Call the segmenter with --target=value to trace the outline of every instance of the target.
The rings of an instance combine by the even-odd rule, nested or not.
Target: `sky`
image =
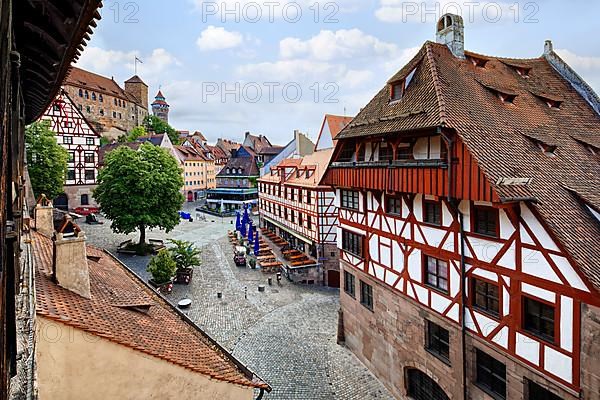
[[[220,137],[241,141],[246,131],[267,136],[273,144],[285,144],[291,140],[296,129],[316,140],[325,113],[355,116],[385,84],[390,77],[415,55],[426,40],[435,41],[435,23],[444,12],[463,15],[465,25],[465,48],[478,53],[504,57],[533,58],[542,55],[545,39],[552,39],[556,52],[576,70],[598,93],[600,89],[600,42],[597,38],[597,17],[600,13],[600,2],[588,0],[558,1],[554,0],[490,2],[481,1],[323,0],[136,0],[105,0],[101,12],[102,18],[76,66],[116,79],[120,85],[135,73],[134,59],[138,56],[137,73],[149,86],[150,103],[160,87],[170,106],[169,122],[177,130],[202,131],[211,143]]]

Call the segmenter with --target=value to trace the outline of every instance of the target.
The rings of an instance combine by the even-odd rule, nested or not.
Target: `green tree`
[[[147,135],[146,127],[142,126],[138,126],[129,131],[127,135],[127,140],[128,142],[132,142],[136,141],[139,137]]]
[[[177,263],[172,257],[171,253],[166,249],[160,250],[156,256],[152,257],[147,267],[147,271],[151,274],[153,280],[158,284],[163,284],[170,281],[176,273],[177,267]]]
[[[54,133],[50,129],[50,121],[39,121],[27,126],[25,132],[25,144],[27,156],[28,169],[32,188],[35,196],[37,197],[43,193],[50,199],[53,199],[63,192],[63,186],[67,171],[68,151],[58,144]]]
[[[177,263],[177,269],[187,269],[187,268],[200,265],[201,261],[200,256],[201,250],[196,247],[192,242],[186,241],[181,240],[169,239],[169,242],[175,245],[170,249],[172,257]]]
[[[179,135],[177,131],[167,123],[157,117],[153,115],[149,115],[144,118],[143,124],[147,131],[152,132],[159,134],[166,133],[171,141],[175,145],[179,145]]]
[[[178,212],[182,207],[184,198],[181,192],[183,185],[182,171],[174,157],[162,148],[146,143],[136,151],[126,146],[122,146],[108,153],[105,158],[105,166],[100,170],[98,178],[98,185],[94,192],[94,197],[100,205],[101,210],[111,222],[111,227],[115,232],[128,234],[136,230],[140,231],[139,247],[145,244],[145,229],[158,227],[164,229],[168,232],[178,224],[180,219]]]

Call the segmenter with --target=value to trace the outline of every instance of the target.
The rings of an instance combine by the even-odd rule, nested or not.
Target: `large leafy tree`
[[[166,133],[171,141],[175,145],[179,145],[179,135],[177,131],[167,123],[159,118],[153,115],[149,115],[144,118],[143,124],[147,131],[153,132],[157,134]]]
[[[53,199],[63,192],[63,187],[67,170],[68,151],[58,144],[54,133],[50,128],[50,121],[39,121],[27,126],[25,132],[25,144],[27,156],[28,169],[32,188],[35,196],[37,197],[43,193],[49,198]]]
[[[158,227],[164,229],[168,232],[178,224],[180,218],[178,212],[182,207],[184,198],[181,192],[184,181],[176,159],[165,150],[146,142],[136,151],[126,146],[122,146],[108,153],[105,158],[105,166],[100,170],[98,178],[98,185],[94,192],[94,197],[98,202],[102,211],[111,222],[111,227],[115,232],[128,234],[136,230],[140,231],[139,245],[143,245],[145,241],[145,229]]]

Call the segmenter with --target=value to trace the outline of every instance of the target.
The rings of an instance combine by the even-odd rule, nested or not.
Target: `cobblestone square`
[[[393,399],[384,387],[348,349],[336,343],[337,318],[339,305],[339,290],[310,286],[298,286],[283,280],[279,286],[274,278],[272,287],[267,284],[267,275],[258,270],[236,267],[232,259],[232,249],[226,237],[227,231],[233,229],[232,219],[206,216],[206,220],[182,221],[170,234],[160,231],[148,231],[147,238],[172,238],[192,241],[202,249],[202,266],[195,271],[191,285],[176,285],[168,299],[175,303],[184,298],[190,298],[193,302],[186,314],[236,357],[270,384],[274,390],[265,399],[341,399]],[[114,254],[119,243],[130,238],[137,241],[138,234],[118,235],[111,232],[109,220],[103,225],[88,225],[79,221],[91,244],[105,248]],[[144,278],[149,278],[145,270],[149,257],[117,255],[123,262]],[[260,284],[266,285],[265,293],[257,291]],[[223,294],[222,299],[217,299],[217,291]]]

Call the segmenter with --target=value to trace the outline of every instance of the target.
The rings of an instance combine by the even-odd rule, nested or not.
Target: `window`
[[[554,342],[555,334],[555,325],[554,323],[555,311],[554,307],[549,305],[527,297],[523,297],[523,306],[524,310],[523,317],[523,328],[527,331],[548,341]]]
[[[342,230],[342,249],[357,256],[362,257],[363,240],[363,236],[354,233],[346,230]]]
[[[81,205],[89,205],[89,198],[88,194],[82,194],[80,198]]]
[[[449,360],[449,331],[434,323],[426,319],[426,349],[430,352],[448,362]]]
[[[307,224],[306,226],[308,230],[312,230],[312,218],[309,214],[307,217]]]
[[[68,160],[66,161],[70,162],[74,162],[75,158],[75,152],[71,151],[69,151],[68,154]]]
[[[54,105],[53,103],[53,111],[56,112],[60,112],[60,107],[59,105],[55,103]]]
[[[86,145],[94,145],[94,138],[88,138],[90,137],[86,138]]]
[[[91,94],[92,100],[96,101],[94,100],[96,100],[96,96],[95,92],[92,92],[92,96]]]
[[[290,191],[290,199],[291,201],[295,201],[295,189],[291,188]]]
[[[494,316],[499,316],[499,286],[482,280],[473,278],[472,281],[472,291],[473,295],[472,302],[473,306],[478,309]]]
[[[290,217],[292,223],[295,223],[295,211],[293,210],[291,210],[290,215],[291,219]]]
[[[373,293],[372,286],[362,281],[360,281],[360,303],[364,306],[370,310],[373,310]]]
[[[303,201],[303,191],[302,189],[298,189],[298,199],[299,203],[302,203]]]
[[[112,114],[114,119],[115,117],[116,119],[116,113],[114,110]]]
[[[401,198],[397,197],[387,197],[387,212],[391,214],[394,214],[401,215],[402,203],[402,202]]]
[[[122,115],[123,114],[119,113],[118,114],[119,119],[122,119]]]
[[[75,170],[71,169],[67,170],[67,180],[75,180]]]
[[[85,152],[84,155],[84,162],[87,163],[94,163],[95,161],[95,153],[93,152]]]
[[[359,210],[359,192],[355,191],[345,190],[341,190],[341,207],[346,209]]]
[[[355,296],[355,276],[347,271],[344,271],[344,291],[349,295],[354,298]]]
[[[391,144],[386,142],[381,142],[379,146],[379,160],[382,161],[391,161],[393,158],[393,149]]]
[[[87,90],[83,93],[85,93],[85,98],[88,99],[89,99],[89,94]]]
[[[408,394],[412,399],[419,400],[448,400],[448,397],[440,386],[431,378],[422,372],[416,369],[409,369],[407,372],[407,390]]]
[[[441,225],[442,218],[441,203],[436,201],[432,201],[424,200],[424,214],[423,216],[424,222],[435,225]]]
[[[81,89],[79,89],[79,93],[78,91],[79,97],[83,97],[83,90]]]
[[[73,144],[73,137],[71,136],[63,136],[63,143],[66,144]]]
[[[301,228],[303,225],[303,214],[299,212],[298,215],[298,223]]]
[[[99,101],[102,102],[103,102],[103,95],[101,94],[99,94]]]
[[[95,171],[93,170],[85,170],[85,180],[95,180]]]
[[[527,380],[528,395],[527,398],[529,400],[563,400],[559,396],[537,384],[533,381]]]
[[[494,237],[498,237],[498,210],[491,207],[474,206],[473,212],[473,216],[474,232],[480,234]]]
[[[339,154],[337,161],[342,162],[347,162],[352,161],[355,152],[355,148],[354,144],[350,143],[345,143],[342,148]]]
[[[491,395],[497,398],[506,399],[506,369],[505,365],[487,354],[477,349],[476,352],[476,382],[478,386]]]
[[[426,265],[425,272],[425,284],[431,287],[447,293],[449,288],[448,283],[448,262],[429,256],[425,256]]]
[[[86,112],[89,113],[91,112],[91,107],[90,106],[86,106]]]
[[[391,101],[395,101],[399,100],[403,97],[404,91],[404,80],[397,82],[391,84]]]
[[[104,116],[104,110],[102,109],[100,109],[99,112],[101,116]]]

